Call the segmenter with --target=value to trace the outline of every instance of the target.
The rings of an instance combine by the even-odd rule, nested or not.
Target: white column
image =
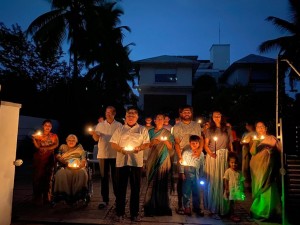
[[[22,105],[14,103],[9,102],[1,101],[0,108],[0,149],[1,153],[0,162],[0,186],[1,184],[0,193],[0,221],[1,225],[7,225],[11,224],[12,202],[13,198],[13,194],[15,171],[15,165],[13,164],[16,159],[16,152],[17,140],[19,117],[19,112]]]

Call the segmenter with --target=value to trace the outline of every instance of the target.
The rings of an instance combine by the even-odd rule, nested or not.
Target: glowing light
[[[93,131],[93,129],[94,128],[90,127],[88,129],[89,132]]]
[[[213,136],[213,140],[216,141],[219,139],[215,136],[214,138]]]
[[[188,165],[186,161],[184,159],[181,163],[181,165],[186,166]]]
[[[199,184],[200,182],[200,186],[201,184],[202,186],[206,183],[205,182],[204,180],[200,180]]]
[[[129,145],[127,146],[125,146],[124,149],[126,151],[133,151],[133,147]]]
[[[265,137],[266,136],[262,135],[260,137],[261,140],[265,139]]]
[[[34,134],[37,136],[41,136],[42,134],[43,133],[39,130]]]
[[[160,139],[163,141],[167,140],[168,138],[166,136],[162,136]]]
[[[200,120],[199,118],[198,123],[201,124],[202,122],[201,118]]]

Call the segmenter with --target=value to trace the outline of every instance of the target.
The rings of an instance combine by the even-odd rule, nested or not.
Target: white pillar
[[[14,103],[9,102],[1,101],[0,108],[0,150],[1,154],[0,161],[0,186],[1,184],[0,193],[0,221],[1,225],[7,225],[11,224],[12,205],[15,171],[15,165],[13,164],[16,159],[16,152],[17,140],[19,117],[19,112],[22,105]]]

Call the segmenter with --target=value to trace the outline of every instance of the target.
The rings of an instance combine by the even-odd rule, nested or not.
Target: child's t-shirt
[[[191,149],[188,149],[183,151],[182,156],[183,161],[185,161],[188,167],[192,167],[195,168],[196,173],[196,177],[198,178],[201,176],[202,176],[204,165],[204,155],[202,151],[200,155],[200,156],[196,158],[196,157],[193,156],[193,153]],[[184,173],[185,170],[184,169],[185,166],[181,165],[180,168],[180,173]],[[198,173],[200,172],[201,174]]]
[[[229,181],[229,200],[243,200],[245,199],[244,186],[244,182],[245,178],[244,177],[240,171],[236,171],[230,168],[228,168],[225,172],[223,178]],[[224,197],[226,198],[225,191],[224,193]]]

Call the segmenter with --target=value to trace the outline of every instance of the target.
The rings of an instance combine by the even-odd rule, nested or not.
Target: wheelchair
[[[64,165],[63,167],[58,161],[56,161],[54,171],[52,178],[51,190],[52,190],[50,205],[52,208],[56,206],[59,202],[64,202],[69,205],[72,206],[82,204],[84,207],[88,205],[91,199],[93,192],[93,184],[92,179],[93,175],[93,171],[91,163],[89,163],[89,159],[90,158],[86,157],[87,162],[85,166],[85,170],[87,174],[87,187],[81,188],[83,189],[79,191],[70,195],[68,195],[64,193],[55,192],[55,175],[61,170],[67,170]],[[86,152],[87,157],[88,156],[88,152]]]

